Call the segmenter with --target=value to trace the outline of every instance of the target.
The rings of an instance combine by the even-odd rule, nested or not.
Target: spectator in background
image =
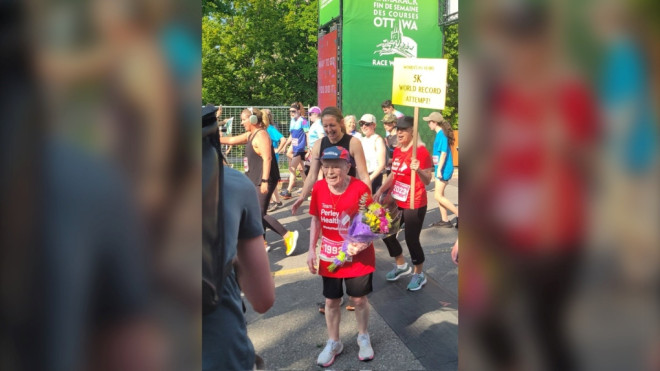
[[[308,135],[309,138],[308,147],[312,149],[317,140],[325,136],[325,132],[322,125],[321,118],[321,112],[320,107],[314,106],[309,109],[308,114],[309,112],[310,129]],[[306,155],[309,159],[310,152]]]
[[[217,106],[216,117],[218,124],[218,126],[223,126],[228,122],[230,118],[226,118],[222,120],[221,119],[223,108],[220,104]]]
[[[375,132],[376,126],[376,119],[374,115],[370,114],[364,114],[359,121],[359,125],[362,131],[363,135],[361,139],[367,165],[367,169],[371,182],[373,194],[377,191],[382,183],[384,170],[386,165],[386,150],[385,143],[382,137]]]
[[[387,173],[389,176],[392,159],[392,157],[394,150],[398,144],[396,127],[397,117],[393,114],[389,113],[384,116],[382,120],[383,124],[386,134],[385,139],[387,159],[386,162],[386,175]]]
[[[281,151],[285,149],[286,144],[286,140],[277,128],[272,116],[270,109],[262,109],[264,123],[267,131],[271,140],[274,151],[274,155],[276,160],[278,171],[279,173],[279,155]],[[271,198],[271,202],[267,211],[271,212],[282,206],[282,202],[278,193],[279,192],[274,192]]]
[[[283,190],[280,195],[285,199],[290,199],[292,196],[292,192],[295,184],[297,171],[302,168],[306,154],[307,142],[307,133],[309,130],[309,125],[306,119],[304,119],[304,106],[299,102],[294,102],[290,107],[289,111],[291,116],[290,127],[290,135],[285,145],[290,145],[289,151],[291,155],[289,165],[289,181],[287,189]],[[306,176],[303,171],[301,175],[304,183]]]
[[[454,170],[452,153],[451,149],[454,144],[454,138],[453,131],[449,122],[445,120],[439,112],[433,112],[427,117],[423,117],[423,120],[428,122],[429,128],[436,133],[434,142],[432,155],[434,166],[434,177],[435,184],[434,197],[438,203],[441,217],[441,220],[431,225],[435,226],[452,228],[455,226],[448,220],[447,209],[456,215],[456,226],[458,229],[458,208],[444,196],[444,191],[447,184],[453,175]]]
[[[385,100],[381,105],[384,114],[394,114],[397,119],[403,117],[403,113],[402,113],[395,109],[393,105],[391,100]]]
[[[307,153],[305,161],[305,173],[308,174],[310,166],[311,149],[313,147],[317,140],[325,136],[325,132],[322,125],[320,117],[321,111],[319,107],[313,106],[308,110],[309,115],[310,129],[308,133],[308,148],[310,149]],[[322,175],[323,174],[319,173],[319,180]]]
[[[216,116],[217,122],[220,132],[220,137],[227,135],[231,135],[232,129],[232,124],[228,125],[227,124],[231,120],[233,124],[232,118],[221,119],[223,108],[222,110],[222,105],[218,105],[218,108],[216,112]],[[234,145],[227,145],[223,155],[228,156]]]
[[[353,115],[349,115],[344,118],[344,120],[347,132],[349,134],[358,138],[358,140],[362,136],[359,131],[356,130],[357,125],[356,121],[356,117]]]

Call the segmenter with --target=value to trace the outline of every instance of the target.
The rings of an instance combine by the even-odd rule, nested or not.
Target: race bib
[[[433,158],[433,162],[434,166],[437,166],[439,161],[439,156],[435,155],[431,158]]]
[[[243,158],[244,170],[245,172],[249,171],[248,160],[248,158],[246,157]]]
[[[331,240],[325,237],[322,237],[321,242],[321,247],[319,257],[320,259],[325,261],[332,262],[337,255],[341,250],[343,243],[344,242]],[[347,255],[345,262],[352,262],[352,257]]]
[[[298,147],[298,139],[296,138],[292,138],[292,145],[294,148]]]
[[[399,201],[405,202],[407,200],[410,189],[410,185],[403,183],[399,181],[395,181],[395,183],[392,189],[391,194],[393,198]]]

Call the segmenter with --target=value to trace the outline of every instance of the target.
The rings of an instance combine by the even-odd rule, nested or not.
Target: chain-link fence
[[[289,135],[289,125],[290,119],[289,110],[289,106],[254,106],[260,110],[268,108],[271,112],[275,127],[279,130],[286,139]],[[238,135],[245,132],[240,119],[241,113],[247,106],[223,106],[222,109],[221,119],[229,118],[233,117],[232,122],[227,124],[227,130],[226,135],[231,136]],[[245,146],[241,145],[227,146],[223,145],[223,151],[225,151],[227,162],[234,168],[243,172],[243,158],[245,154]],[[288,162],[285,154],[280,154],[278,160],[280,172],[288,172]]]

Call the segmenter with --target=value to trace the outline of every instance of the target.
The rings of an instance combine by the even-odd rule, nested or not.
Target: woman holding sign
[[[405,116],[397,119],[397,137],[399,145],[394,151],[390,174],[379,189],[374,195],[374,200],[379,200],[383,193],[389,191],[389,195],[395,200],[399,208],[403,213],[403,221],[405,225],[405,238],[414,268],[413,276],[407,287],[409,291],[418,291],[427,281],[423,272],[424,253],[419,239],[427,208],[427,199],[425,185],[430,184],[433,176],[433,163],[429,153],[424,146],[417,146],[416,158],[413,158],[413,117]],[[410,273],[411,269],[403,257],[402,248],[395,235],[382,239],[388,249],[390,256],[395,258],[395,268],[386,274],[386,279],[390,282]],[[414,187],[410,185],[413,172],[415,173]],[[413,200],[413,207],[411,207],[411,196]]]

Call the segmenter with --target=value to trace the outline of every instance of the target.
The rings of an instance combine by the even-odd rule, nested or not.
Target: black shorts
[[[301,160],[304,161],[307,152],[305,151],[301,151],[303,152],[295,152],[292,157],[292,159],[293,159],[298,156],[300,156]]]
[[[329,299],[338,299],[343,297],[343,287],[342,282],[345,282],[346,288],[346,292],[349,296],[356,297],[361,297],[367,295],[373,291],[372,283],[373,273],[370,274],[352,278],[339,278],[323,277],[323,296]]]

